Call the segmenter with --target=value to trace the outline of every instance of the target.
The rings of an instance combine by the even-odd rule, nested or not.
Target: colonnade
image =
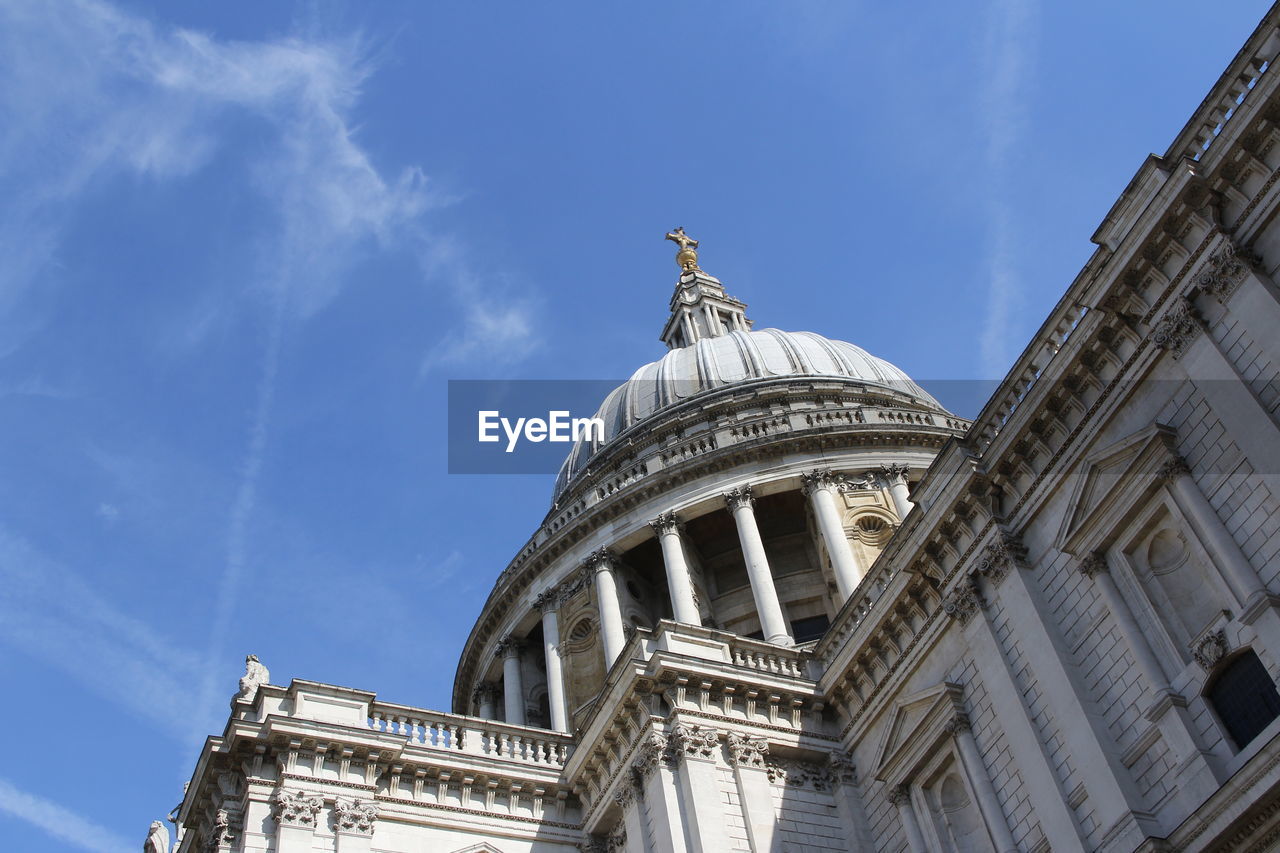
[[[611,668],[627,643],[618,590],[618,556],[605,548],[589,554],[575,583],[546,590],[534,602],[541,612],[551,729],[568,733],[569,724],[558,618],[559,607],[586,581],[595,589],[606,669]],[[788,646],[795,643],[782,608],[755,515],[755,496],[751,485],[742,485],[723,494],[724,505],[733,517],[763,638],[768,642]],[[868,568],[860,563],[845,533],[838,495],[848,482],[825,468],[802,474],[802,490],[810,502],[826,552],[831,559],[840,605],[853,594]],[[650,523],[660,545],[674,621],[700,626],[701,620],[686,554],[683,523],[674,512],[664,512]],[[524,687],[520,669],[521,640],[508,636],[498,643],[497,652],[503,662],[503,695],[506,722],[526,725]],[[883,482],[901,519],[910,511],[905,465],[885,465],[866,477]],[[492,716],[496,705],[493,685],[478,685],[476,695],[480,716]]]

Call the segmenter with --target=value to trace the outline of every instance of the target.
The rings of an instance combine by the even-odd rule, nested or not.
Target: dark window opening
[[[1206,696],[1238,748],[1242,748],[1248,744],[1280,714],[1280,694],[1265,667],[1253,651],[1249,650],[1237,657],[1223,668],[1206,691]]]
[[[825,634],[831,622],[826,615],[820,615],[795,620],[791,622],[792,633],[797,644],[819,639]]]

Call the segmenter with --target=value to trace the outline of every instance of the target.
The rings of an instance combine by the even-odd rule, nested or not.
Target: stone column
[[[921,832],[911,799],[910,788],[905,784],[900,784],[891,789],[888,794],[888,801],[896,807],[911,853],[930,853]]]
[[[853,853],[872,850],[874,846],[867,816],[857,789],[857,779],[856,768],[850,755],[842,750],[833,750],[828,755],[827,770],[832,786],[832,794],[841,824],[846,829],[845,849]]]
[[[770,853],[780,841],[765,760],[769,750],[766,739],[729,732],[726,742],[742,809],[751,850]]]
[[[336,853],[370,853],[372,838],[375,828],[378,811],[378,805],[371,801],[338,797],[333,806],[333,826],[336,837]]]
[[[498,690],[496,685],[491,682],[482,682],[475,687],[473,698],[477,706],[477,714],[481,719],[496,720],[496,701]]]
[[[947,729],[956,742],[964,771],[974,788],[980,811],[998,853],[1017,853],[1017,849],[987,770],[972,734],[968,717],[958,713],[948,724]]]
[[[588,571],[593,572],[599,610],[600,629],[604,649],[606,668],[611,668],[622,651],[626,641],[617,589],[616,570],[617,556],[604,548],[591,554],[585,562]]]
[[[640,799],[642,795],[642,783],[636,774],[628,774],[619,781],[613,797],[624,817],[622,822],[625,832],[626,849],[642,853],[648,853],[651,849]]]
[[[552,589],[539,596],[535,602],[542,612],[542,623],[546,669],[548,701],[550,714],[550,727],[556,731],[568,733],[569,729],[562,665],[559,649],[560,636],[558,622],[558,608],[561,602],[560,590]]]
[[[681,525],[674,513],[667,512],[649,523],[658,535],[664,562],[674,621],[701,626],[701,619],[693,593],[689,570],[685,557],[681,534]]]
[[[648,837],[653,853],[687,853],[688,847],[685,840],[684,821],[668,736],[657,732],[650,732],[646,739],[637,747],[632,767],[639,782],[639,790],[644,798],[649,816],[648,824],[652,834]]]
[[[281,789],[276,791],[271,800],[273,818],[276,825],[276,853],[311,853],[317,818],[323,804],[321,796],[301,791],[289,791]]]
[[[888,485],[891,497],[900,520],[904,519],[911,510],[913,505],[909,499],[907,476],[910,470],[908,466],[901,464],[889,464],[880,466],[878,472]]]
[[[783,615],[753,511],[754,497],[752,489],[749,485],[734,489],[724,495],[727,507],[734,517],[754,599],[761,623],[763,636],[767,642],[789,646],[795,644]]]
[[[509,635],[498,642],[497,653],[503,658],[505,717],[505,721],[515,725],[525,725],[525,707],[522,680],[520,654],[524,643]]]
[[[847,600],[853,593],[865,572],[858,563],[844,531],[843,522],[837,504],[838,482],[829,470],[816,470],[802,476],[802,490],[809,498],[827,551],[831,559],[839,597],[838,605]]]
[[[677,723],[670,735],[670,743],[677,760],[682,760],[679,776],[679,783],[690,853],[718,853],[724,849],[727,832],[724,817],[724,807],[720,800],[718,773],[715,759],[720,748],[716,729]]]

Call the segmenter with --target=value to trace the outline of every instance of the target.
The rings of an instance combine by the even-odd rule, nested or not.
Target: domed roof
[[[738,329],[712,337],[703,337],[689,345],[671,349],[665,356],[638,369],[631,378],[608,395],[596,414],[605,424],[604,440],[578,441],[561,467],[554,490],[556,500],[597,451],[632,426],[665,409],[728,386],[759,380],[790,377],[828,377],[862,382],[916,398],[922,405],[942,411],[943,407],[896,366],[847,342],[832,340],[813,332],[787,332],[775,329],[748,331]]]

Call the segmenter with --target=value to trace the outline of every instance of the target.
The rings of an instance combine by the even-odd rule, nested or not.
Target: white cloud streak
[[[129,844],[109,830],[50,800],[31,794],[16,787],[5,779],[0,778],[0,812],[6,813],[37,827],[52,837],[93,853],[124,853],[141,845]]]
[[[1011,365],[1013,354],[1010,348],[1010,324],[1020,304],[1019,276],[1015,216],[1010,198],[1016,166],[1010,165],[1023,134],[1030,71],[1034,62],[1038,10],[1035,0],[993,0],[988,7],[980,111],[987,144],[984,153],[987,193],[985,204],[988,227],[987,269],[988,285],[986,316],[980,339],[980,366],[986,378],[1002,378]]]

